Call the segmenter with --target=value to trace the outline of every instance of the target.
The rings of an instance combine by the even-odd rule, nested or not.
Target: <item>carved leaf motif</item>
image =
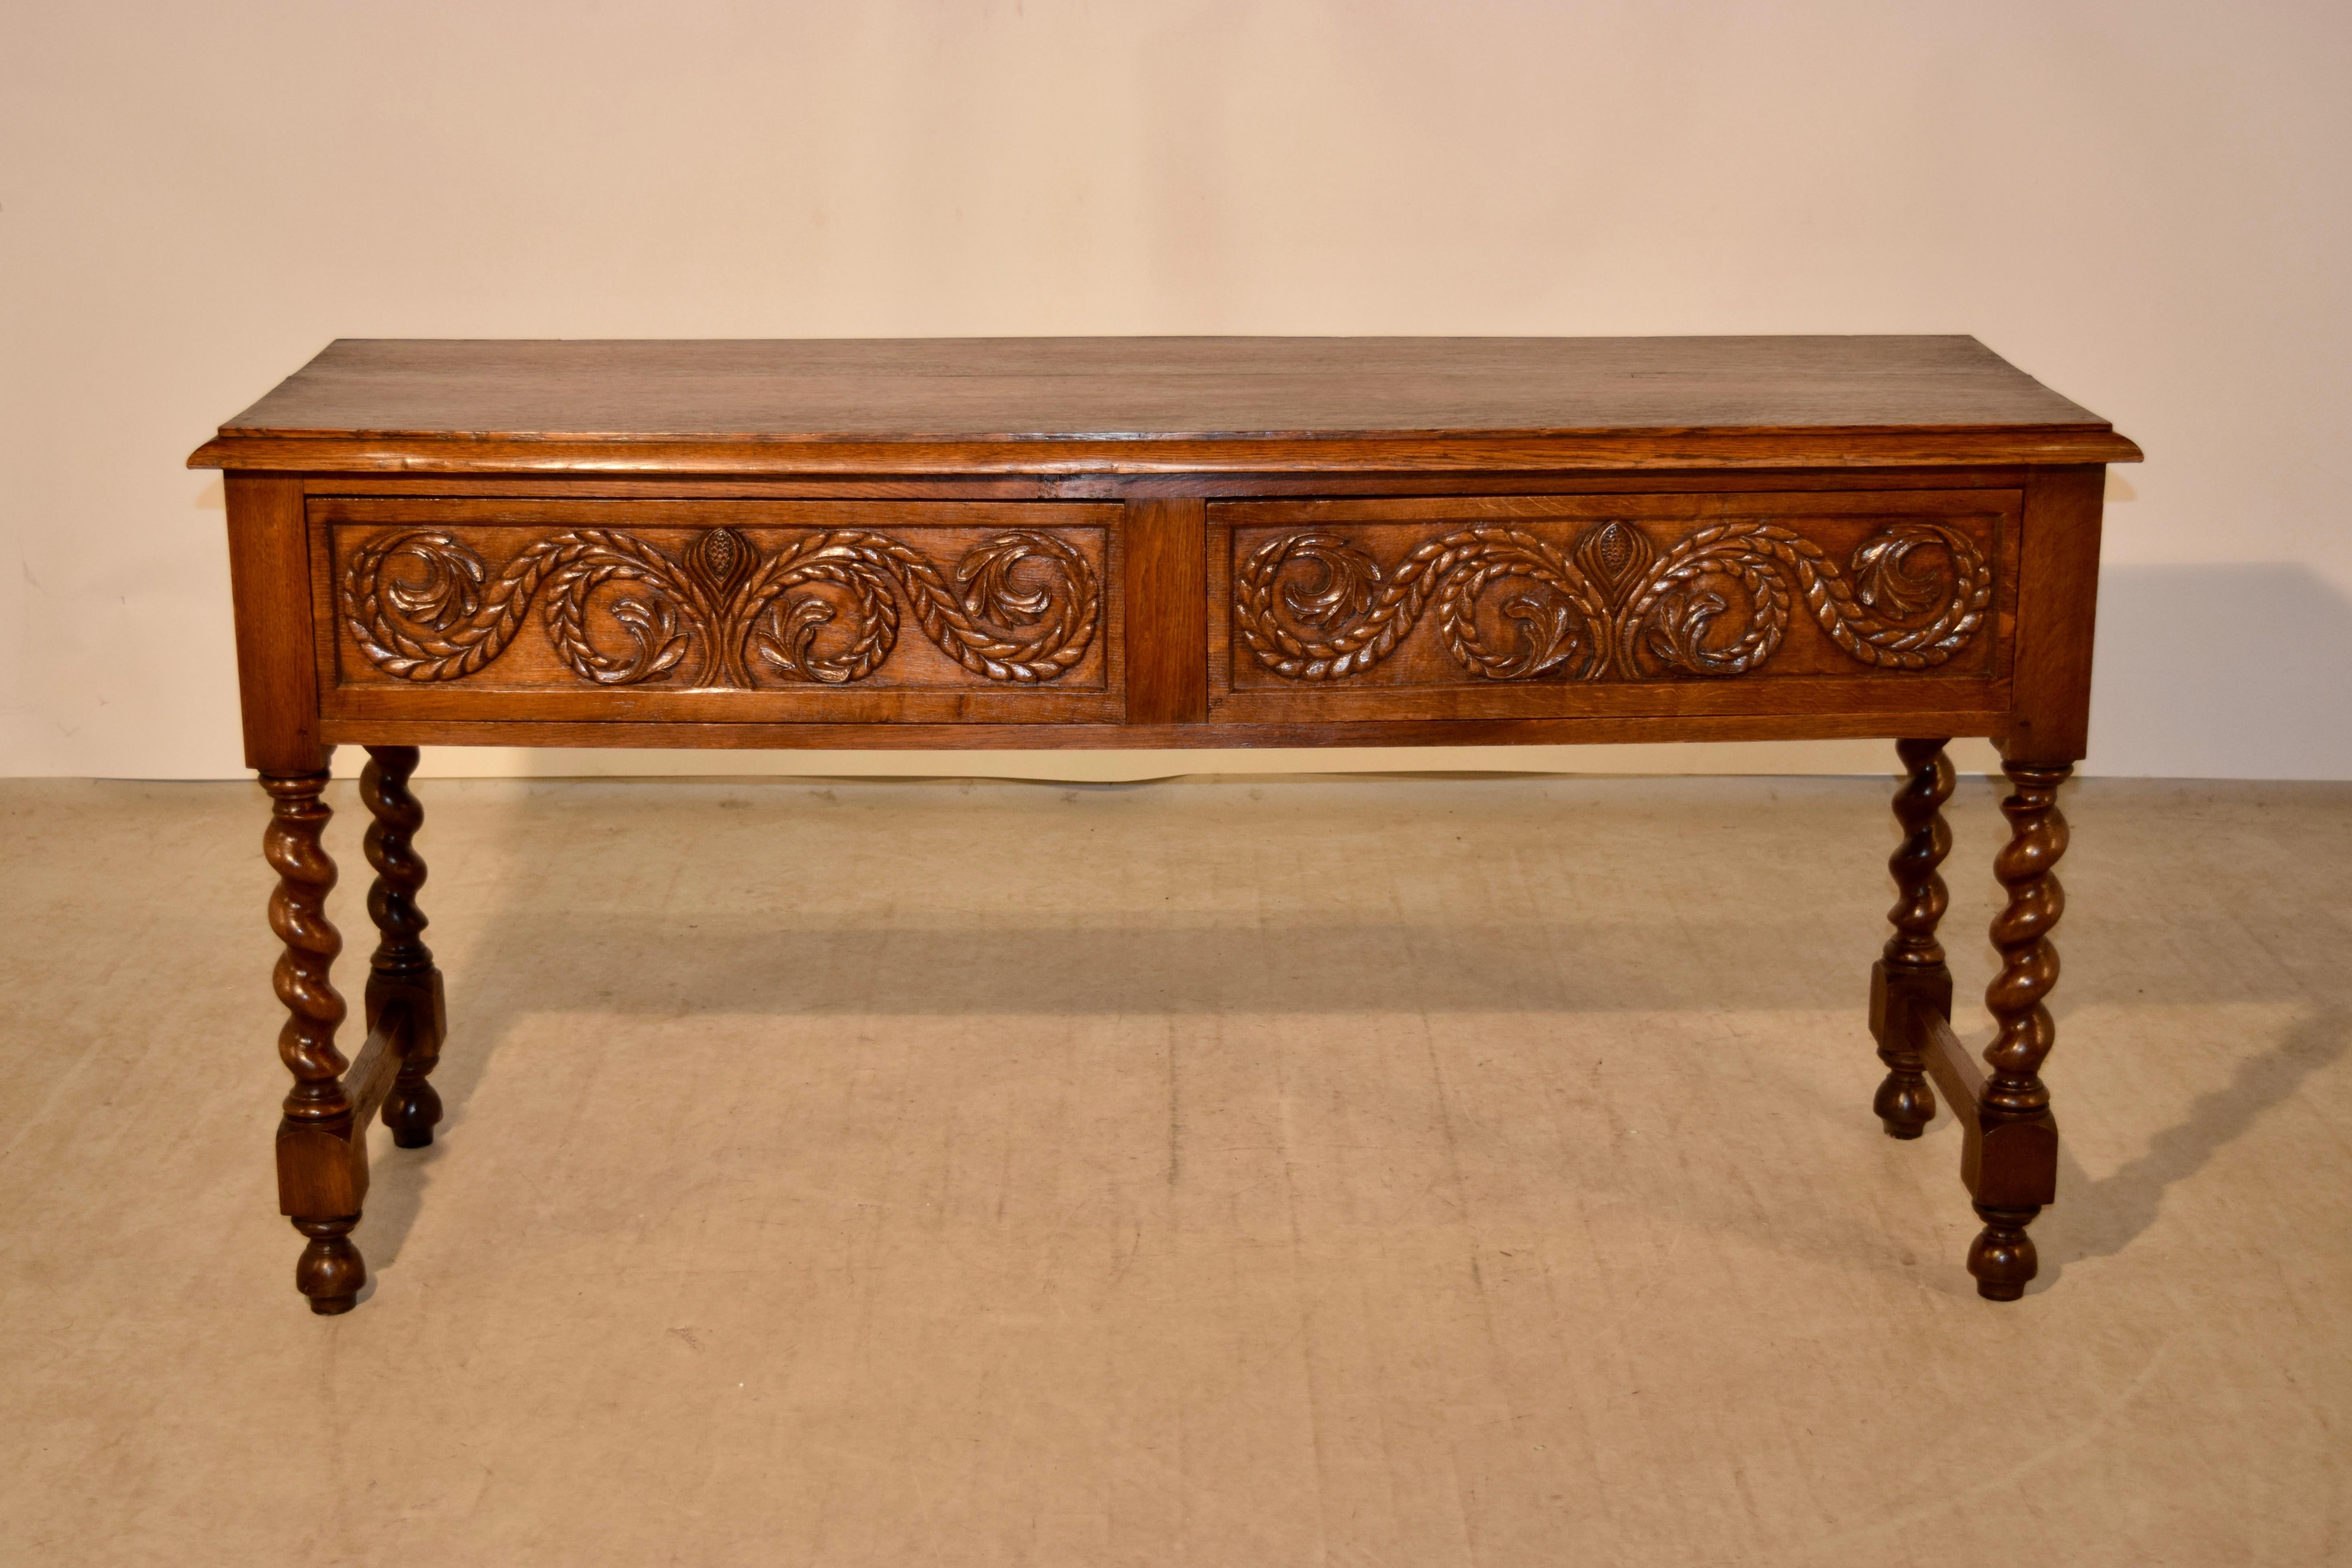
[[[1379,566],[1370,556],[1336,538],[1307,536],[1297,541],[1289,550],[1290,558],[1312,563],[1322,568],[1319,579],[1311,584],[1289,584],[1284,588],[1283,600],[1294,619],[1323,628],[1354,619],[1369,607],[1382,581]]]
[[[1909,563],[1921,546],[1939,542],[1933,536],[1898,528],[1865,542],[1853,556],[1854,596],[1864,606],[1884,611],[1898,618],[1910,619],[1927,613],[1941,600],[1946,584],[1931,565],[1915,576]]]
[[[1507,663],[1483,668],[1480,672],[1496,679],[1530,679],[1554,671],[1583,651],[1583,640],[1579,633],[1580,619],[1571,605],[1559,600],[1544,600],[1528,594],[1505,602],[1502,613],[1517,625],[1521,641],[1522,656]]]
[[[1732,524],[1707,528],[1679,542],[1630,592],[1617,616],[1623,669],[1634,679],[1643,674],[1638,655],[1647,653],[1667,670],[1703,676],[1735,676],[1759,667],[1778,648],[1790,618],[1789,595],[1775,550],[1797,541],[1817,559],[1820,552],[1786,529],[1759,533],[1764,525]],[[1725,587],[1747,597],[1748,614],[1734,637],[1721,644],[1710,643],[1709,633],[1732,606]]]
[[[584,531],[562,537],[573,542],[573,557],[551,575],[543,613],[550,637],[561,659],[578,675],[603,685],[628,685],[656,678],[680,664],[691,647],[701,647],[706,667],[723,664],[727,649],[712,641],[713,617],[708,584],[665,552],[631,536],[606,531]],[[635,584],[640,596],[615,597],[607,612],[635,645],[632,655],[615,659],[598,650],[589,630],[591,606],[597,590],[614,580]],[[706,679],[719,672],[706,668]]]
[[[362,652],[383,669],[414,680],[449,679],[470,673],[501,651],[520,626],[530,597],[545,572],[534,563],[526,586],[509,573],[482,593],[486,565],[469,547],[447,533],[416,530],[395,534],[355,556],[342,584],[341,607]],[[425,575],[419,581],[397,576],[395,568],[411,561],[422,564]]]
[[[1693,673],[1726,673],[1723,656],[1706,646],[1710,627],[1730,606],[1722,595],[1708,592],[1689,590],[1662,595],[1655,608],[1640,622],[1648,650],[1664,666]]]
[[[395,554],[421,563],[425,575],[415,582],[389,577],[384,584],[384,595],[398,612],[411,619],[426,622],[446,622],[468,619],[478,608],[485,567],[478,557],[458,549],[446,534],[421,535]]]
[[[814,652],[816,636],[835,619],[835,607],[812,594],[780,600],[771,605],[756,624],[751,636],[751,647],[764,662],[793,679],[826,684],[846,684],[852,678],[850,667],[840,661],[820,660]]]
[[[1451,531],[1418,545],[1388,574],[1362,547],[1329,532],[1276,535],[1257,545],[1235,570],[1234,628],[1260,665],[1288,680],[1327,681],[1359,674],[1392,653],[1435,597],[1444,643],[1464,669],[1489,679],[1525,680],[1561,672],[1576,679],[1650,679],[1663,673],[1729,678],[1758,668],[1780,647],[1800,596],[1825,634],[1848,656],[1865,665],[1916,669],[1945,662],[1970,641],[1990,602],[1991,571],[1969,536],[1939,521],[1890,521],[1854,552],[1853,584],[1811,540],[1782,525],[1752,521],[1713,524],[1677,541],[1664,553],[1640,524],[1611,519],[1584,530],[1567,557],[1524,531],[1486,525]],[[1518,636],[1516,652],[1489,651],[1479,634],[1480,596],[1507,577],[1528,584],[1499,607]]]
[[[1009,630],[1034,626],[1045,618],[1054,604],[1050,586],[1042,583],[1025,592],[1014,584],[1014,570],[1038,553],[1037,539],[1044,536],[1007,535],[978,545],[958,563],[954,574],[966,612],[978,619]]]
[[[953,585],[923,553],[887,535],[859,531],[808,531],[768,556],[736,529],[702,530],[678,558],[624,531],[580,530],[540,540],[514,557],[486,589],[487,567],[468,545],[449,534],[409,530],[368,542],[352,553],[341,584],[341,608],[362,655],[383,670],[415,681],[456,680],[473,674],[511,645],[531,602],[544,591],[544,618],[555,653],[575,674],[602,685],[631,684],[667,676],[699,649],[696,681],[740,689],[754,684],[750,659],[790,679],[840,686],[871,674],[895,647],[902,596],[927,637],[965,668],[991,681],[1030,683],[1055,680],[1083,659],[1100,624],[1100,588],[1088,558],[1066,540],[1043,531],[1013,530],[981,542],[956,564]],[[617,658],[598,649],[593,629],[596,604],[633,646]],[[619,582],[633,591],[602,602],[598,592]],[[836,630],[848,637],[828,655],[823,642]],[[401,564],[422,565],[422,576],[402,575]]]
[[[595,678],[615,684],[645,679],[674,668],[683,658],[689,644],[680,632],[677,612],[667,599],[655,596],[641,600],[629,598],[616,600],[611,609],[614,619],[631,635],[639,651],[636,658],[623,671],[609,675],[600,674]]]

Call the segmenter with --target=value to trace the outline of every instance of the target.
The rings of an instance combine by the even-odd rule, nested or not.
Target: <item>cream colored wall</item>
[[[2350,7],[2338,4],[1252,4],[1243,0],[788,5],[522,3],[42,5],[6,0],[0,42],[0,494],[13,561],[0,584],[0,773],[221,777],[238,764],[218,479],[178,466],[207,431],[335,336],[626,336],[1189,332],[1602,333],[1969,331],[2141,440],[2153,460],[2119,475],[2110,509],[2093,771],[2198,775],[2352,777],[2352,538],[2337,471],[2352,431]],[[1231,756],[781,757],[768,765],[831,772],[1024,770],[1110,777],[1232,766],[1426,766],[1427,752]],[[1461,766],[1876,771],[1884,747],[1859,745],[1452,752]],[[761,758],[449,752],[441,771],[741,769]]]

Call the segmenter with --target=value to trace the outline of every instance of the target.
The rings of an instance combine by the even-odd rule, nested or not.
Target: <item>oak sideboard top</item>
[[[1147,474],[1150,472],[2038,465],[2137,461],[2140,451],[2097,416],[2050,390],[1965,335],[1645,338],[1296,338],[1248,337],[734,341],[338,340],[191,456],[191,466],[301,472],[825,473],[849,471]]]

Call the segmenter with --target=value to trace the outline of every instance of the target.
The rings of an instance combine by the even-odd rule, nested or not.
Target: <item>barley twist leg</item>
[[[2063,910],[2063,891],[2053,871],[2068,846],[2068,826],[2055,802],[2059,787],[2072,771],[2068,764],[2007,763],[2012,792],[2000,807],[2011,825],[2011,838],[1996,858],[1995,877],[2008,891],[2007,904],[1991,923],[1991,941],[2002,958],[2001,970],[1987,989],[1987,1005],[1996,1023],[1996,1037],[1983,1055],[1990,1072],[1980,1108],[1990,1137],[2004,1124],[2049,1123],[2050,1095],[2038,1072],[2054,1040],[2054,1026],[2044,1000],[2059,977],[2059,957],[2049,938]],[[1979,1204],[1976,1209],[1986,1226],[1970,1248],[1968,1263],[1982,1297],[1997,1300],[2016,1300],[2037,1271],[2039,1259],[2026,1228],[2042,1206]]]
[[[1954,791],[1954,773],[1942,738],[1898,741],[1904,775],[1892,805],[1904,837],[1887,862],[1899,893],[1888,918],[1894,929],[1873,974],[1872,1024],[1885,1072],[1873,1106],[1889,1137],[1916,1140],[1936,1113],[1936,1100],[1927,1079],[1921,1037],[1909,1019],[1911,1008],[1932,1007],[1939,1016],[1950,1016],[1952,981],[1936,931],[1949,900],[1938,868],[1949,853],[1952,837],[1940,810]]]
[[[330,774],[320,772],[263,774],[260,782],[272,799],[272,816],[264,838],[265,857],[279,877],[268,908],[270,923],[284,948],[274,973],[275,989],[289,1016],[278,1038],[281,1058],[295,1080],[283,1102],[278,1145],[281,1208],[307,1240],[296,1269],[296,1286],[320,1315],[348,1311],[366,1277],[364,1263],[348,1236],[358,1221],[366,1184],[363,1147],[354,1153],[352,1110],[341,1079],[347,1065],[334,1043],[347,1009],[331,982],[331,968],[341,947],[340,935],[326,916],[325,902],[337,871],[320,839],[332,813],[321,797]]]
[[[400,1067],[383,1110],[383,1120],[402,1149],[429,1146],[443,1112],[440,1100],[428,1079],[437,1062],[446,1030],[441,976],[421,935],[428,921],[416,902],[427,868],[415,849],[415,836],[424,820],[423,809],[407,786],[419,757],[414,747],[371,746],[360,789],[373,817],[365,839],[365,854],[375,873],[367,905],[381,939],[373,955],[365,998],[370,1032],[389,1026],[395,1032]]]

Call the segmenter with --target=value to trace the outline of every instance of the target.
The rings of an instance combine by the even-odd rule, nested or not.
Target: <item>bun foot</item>
[[[317,1315],[334,1315],[351,1310],[355,1304],[357,1292],[365,1282],[366,1273],[362,1257],[348,1237],[360,1217],[356,1215],[320,1220],[296,1218],[292,1223],[309,1239],[296,1268],[296,1286]]]
[[[1888,1137],[1916,1140],[1936,1113],[1936,1096],[1928,1084],[1916,1016],[1925,1008],[1948,1020],[1951,1011],[1951,980],[1936,931],[1948,904],[1948,892],[1937,868],[1949,853],[1952,838],[1940,809],[1954,791],[1955,774],[1942,739],[1902,739],[1896,748],[1904,771],[1893,806],[1904,837],[1887,863],[1900,897],[1889,914],[1893,932],[1872,973],[1870,1018],[1880,1058],[1888,1070],[1873,1101]]]
[[[383,1110],[383,1121],[391,1131],[396,1146],[404,1149],[423,1148],[433,1144],[435,1128],[444,1113],[437,1092],[422,1078],[396,1083]]]
[[[1967,1267],[1977,1279],[1979,1295],[1989,1300],[2010,1301],[2019,1300],[2038,1271],[2037,1251],[2025,1227],[2039,1212],[2039,1206],[2013,1209],[1997,1209],[1979,1205],[1975,1209],[1986,1226],[1970,1247]]]
[[[1901,1068],[1888,1074],[1874,1097],[1873,1109],[1880,1118],[1886,1135],[1900,1140],[1916,1140],[1937,1113],[1934,1091],[1917,1071]]]
[[[419,759],[415,747],[371,746],[360,789],[373,819],[365,839],[366,857],[377,874],[369,895],[369,910],[381,934],[367,990],[368,1019],[372,1032],[399,1008],[400,1068],[381,1113],[397,1148],[415,1149],[429,1146],[444,1110],[427,1079],[436,1067],[446,1031],[441,977],[421,936],[428,922],[416,901],[426,879],[426,866],[415,848],[415,837],[424,822],[424,810],[407,785]]]

